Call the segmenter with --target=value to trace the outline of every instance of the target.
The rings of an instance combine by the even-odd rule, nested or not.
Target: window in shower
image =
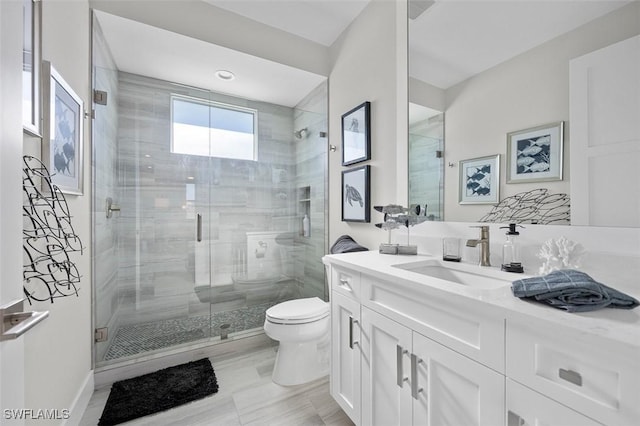
[[[257,161],[257,110],[173,95],[171,99],[171,122],[172,126],[171,143],[171,153],[226,158]]]

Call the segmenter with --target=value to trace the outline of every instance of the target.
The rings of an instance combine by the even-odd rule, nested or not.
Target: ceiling
[[[328,47],[334,43],[338,37],[366,6],[370,0],[202,0],[215,6],[235,13],[251,19],[323,45]]]
[[[131,20],[96,10],[96,15],[118,70],[227,94],[243,98],[261,101],[283,106],[294,107],[309,93],[327,78],[322,76],[213,44]],[[232,81],[226,81],[215,77],[216,70],[230,70],[236,75]]]
[[[446,88],[617,8],[629,2],[610,0],[438,0],[434,2],[419,0],[431,6],[410,24],[410,75],[442,88]],[[120,17],[95,11],[117,66],[120,70],[246,98],[292,107],[323,81],[325,77]],[[371,0],[203,0],[211,5],[329,47]],[[213,76],[218,69],[232,70],[237,76],[233,81],[222,81]]]

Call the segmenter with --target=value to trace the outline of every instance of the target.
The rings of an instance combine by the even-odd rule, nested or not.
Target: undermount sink
[[[502,289],[511,285],[511,282],[521,277],[521,275],[508,273],[492,268],[483,267],[463,263],[447,262],[435,259],[403,264],[392,265],[393,267],[435,278],[447,281],[468,287],[484,290]]]

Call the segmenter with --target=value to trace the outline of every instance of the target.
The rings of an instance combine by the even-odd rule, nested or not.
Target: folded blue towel
[[[637,299],[609,287],[594,280],[588,275],[582,272],[574,270],[558,270],[547,275],[517,280],[512,283],[512,291],[515,296],[521,298],[534,298],[539,301],[546,302],[554,307],[572,312],[583,312],[596,310],[605,307],[627,309],[632,309],[640,304]]]

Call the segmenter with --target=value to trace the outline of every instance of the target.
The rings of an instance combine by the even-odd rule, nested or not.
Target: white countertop
[[[630,310],[607,308],[585,313],[570,313],[536,301],[522,300],[513,296],[509,286],[496,290],[484,290],[473,288],[398,268],[393,266],[439,258],[422,254],[415,256],[387,255],[381,254],[376,251],[368,251],[323,256],[323,263],[341,266],[391,282],[400,280],[426,286],[424,291],[447,292],[454,301],[456,297],[470,298],[502,310],[507,320],[527,321],[533,318],[539,321],[545,321],[571,328],[578,334],[594,335],[615,341],[617,349],[621,345],[632,353],[640,355],[640,306]],[[499,267],[486,268],[471,264],[462,263],[463,267],[480,268],[489,275],[515,280],[529,276],[522,274],[513,274],[500,271]],[[632,295],[638,299],[637,294]]]

